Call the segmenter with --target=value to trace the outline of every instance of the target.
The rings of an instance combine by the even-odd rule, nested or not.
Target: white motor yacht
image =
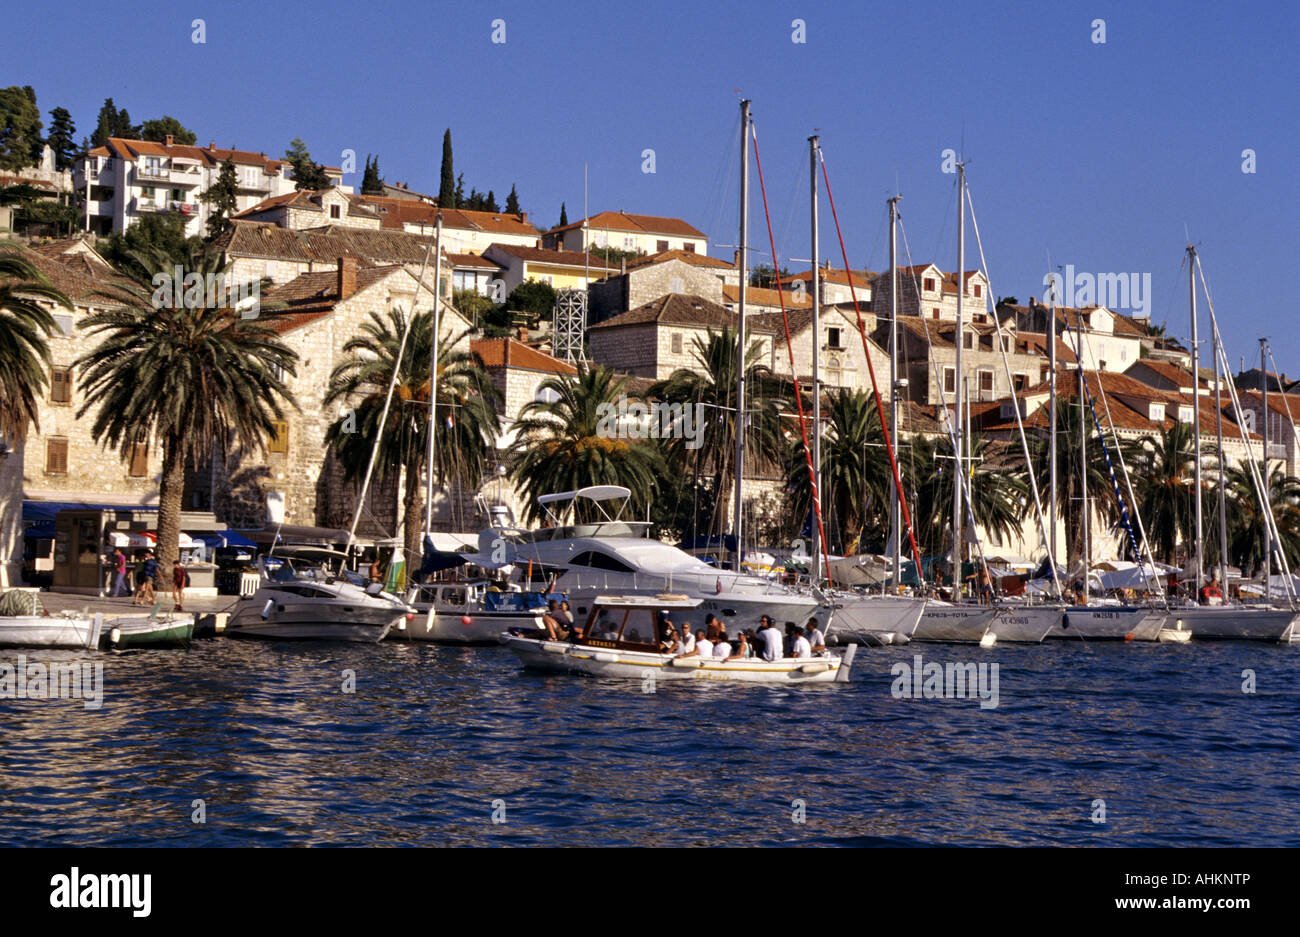
[[[652,596],[669,591],[699,600],[697,627],[702,627],[704,614],[714,613],[730,633],[757,627],[763,614],[779,622],[793,621],[801,625],[818,610],[818,598],[764,577],[718,569],[674,546],[650,537],[650,522],[622,519],[631,491],[611,484],[539,497],[551,525],[532,531],[517,528],[504,505],[493,507],[492,526],[479,534],[479,555],[496,558],[497,565],[513,565],[524,590],[539,582],[551,582],[553,590],[565,593],[576,616],[588,614],[597,595]],[[578,522],[579,515],[589,516],[591,522]],[[606,507],[622,502],[613,512]]]
[[[457,644],[498,644],[501,634],[514,627],[541,629],[543,615],[550,599],[563,599],[563,595],[492,590],[487,580],[465,582],[431,582],[412,587],[406,600],[417,612],[416,618],[403,630],[390,633],[390,638]]]
[[[258,558],[258,567],[262,574],[260,587],[252,597],[241,601],[225,629],[230,636],[275,639],[332,640],[355,642],[379,642],[394,628],[403,627],[415,618],[415,610],[398,597],[383,591],[381,583],[366,584],[357,574],[341,569],[345,554],[322,548],[282,548],[282,556]]]

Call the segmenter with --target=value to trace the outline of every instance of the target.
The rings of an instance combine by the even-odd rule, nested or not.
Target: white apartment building
[[[601,212],[601,213],[568,225],[550,230],[542,235],[542,247],[546,249],[585,252],[594,247],[634,251],[649,255],[678,250],[707,255],[708,238],[705,234],[681,219],[619,212]]]

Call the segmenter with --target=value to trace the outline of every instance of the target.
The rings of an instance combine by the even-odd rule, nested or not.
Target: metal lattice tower
[[[552,326],[553,346],[553,356],[571,364],[585,363],[583,343],[587,322],[587,291],[580,289],[562,289],[556,291],[556,301]]]

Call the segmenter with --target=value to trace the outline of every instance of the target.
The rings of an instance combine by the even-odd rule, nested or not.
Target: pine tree
[[[15,170],[32,165],[39,165],[43,144],[41,130],[43,125],[35,100],[35,93],[31,86],[0,88],[0,168]]]
[[[560,217],[557,227],[564,227],[568,225],[567,213],[565,203],[562,202]]]
[[[117,119],[114,126],[112,136],[127,139],[138,139],[141,131],[140,127],[132,124],[129,114],[126,108],[122,108],[117,113]]]
[[[455,180],[453,165],[452,147],[450,129],[446,128],[442,146],[442,156],[438,202],[439,206],[446,208],[454,208],[458,207],[459,188]]]
[[[501,211],[495,199],[493,191],[490,188],[484,198],[484,206],[482,210],[495,213]]]
[[[192,146],[197,143],[197,135],[183,125],[174,117],[165,115],[161,118],[145,121],[138,129],[140,139],[161,143],[165,142],[166,137],[170,135],[176,144]]]
[[[111,97],[105,100],[98,113],[96,130],[91,135],[89,143],[92,149],[106,145],[109,138],[115,134],[118,123],[118,112]]]
[[[224,230],[228,218],[235,213],[237,206],[236,196],[238,188],[236,169],[232,158],[228,156],[222,164],[217,179],[200,197],[209,207],[209,216],[207,222],[209,240],[215,238]]]
[[[60,171],[72,168],[77,150],[74,136],[76,128],[69,111],[61,107],[56,107],[50,111],[51,123],[47,142],[54,154],[55,168]]]
[[[361,194],[382,195],[384,190],[383,182],[378,169],[378,157],[374,157],[373,163],[368,153],[361,188]]]
[[[512,188],[507,198],[505,206],[505,212],[514,215],[519,215],[521,212],[515,185],[512,183]]]
[[[463,173],[457,177],[454,189],[451,196],[451,204],[446,207],[456,208],[465,207]],[[440,206],[442,201],[440,197]]]
[[[310,189],[315,190],[330,188],[332,184],[322,165],[313,161],[305,143],[299,138],[294,138],[285,154],[285,159],[291,164],[296,190]]]

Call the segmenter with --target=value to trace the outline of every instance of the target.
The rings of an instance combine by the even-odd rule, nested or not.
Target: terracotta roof
[[[498,367],[511,368],[549,373],[576,374],[577,370],[574,366],[530,347],[512,338],[494,338],[477,340],[470,343],[470,350],[479,355],[485,367],[491,368]]]
[[[232,216],[236,219],[243,219],[281,207],[287,207],[300,210],[323,212],[323,195],[331,189],[311,190],[304,189],[268,198]],[[375,208],[365,203],[361,196],[350,193],[339,192],[348,202],[348,214],[364,217],[379,217]]]
[[[1016,331],[1017,345],[1025,347],[1025,353],[1036,354],[1048,359],[1048,335],[1041,333],[1022,331]],[[1056,355],[1058,364],[1063,363],[1074,364],[1077,360],[1072,350],[1059,336],[1056,342]]]
[[[229,226],[213,243],[216,247],[230,255],[305,262],[334,262],[340,257],[355,257],[373,264],[422,263],[433,238],[429,236],[338,225],[304,229],[286,229],[270,223],[233,219]]]
[[[596,256],[573,251],[560,251],[498,243],[493,243],[488,249],[502,252],[521,259],[529,263],[585,268],[592,270],[613,271],[618,269]]]
[[[578,229],[585,223],[589,229],[604,229],[649,234],[664,234],[701,239],[707,239],[705,234],[681,219],[621,212],[611,212],[607,211],[565,226],[551,229],[548,233]]]
[[[1277,391],[1270,390],[1268,394],[1268,402],[1270,411],[1275,412],[1295,422],[1300,423],[1300,394],[1283,394]],[[1254,404],[1260,404],[1262,396],[1262,392],[1255,390],[1239,391],[1239,396],[1244,406],[1248,401]]]
[[[1179,388],[1189,388],[1193,386],[1193,380],[1190,372],[1170,362],[1151,359],[1141,359],[1128,368],[1125,373],[1141,368],[1146,368],[1158,376],[1172,383]]]
[[[444,257],[453,267],[460,268],[468,267],[492,270],[501,270],[499,265],[476,254],[464,253],[453,253],[444,251]]]
[[[696,266],[735,270],[735,265],[724,260],[695,252],[676,249],[648,255],[628,262],[627,267],[631,269],[666,262],[672,260],[678,260]]]
[[[749,286],[746,290],[746,304],[779,308],[781,304],[781,296],[783,296],[785,308],[789,309],[805,306],[811,309],[811,296],[807,291],[799,292],[791,290],[783,290],[780,297],[777,290]],[[722,289],[724,301],[739,303],[739,286],[723,284]]]
[[[183,145],[167,145],[150,141],[110,138],[106,146],[90,151],[91,156],[113,156],[127,160],[134,160],[143,155],[154,155],[166,157],[179,157],[193,159],[204,165],[215,166],[230,158],[237,164],[261,166],[269,174],[279,173],[286,164],[283,160],[273,159],[262,153],[210,147],[206,148]]]
[[[118,288],[132,288],[132,282],[105,267],[99,256],[85,253],[54,253],[48,245],[42,245],[43,250],[31,250],[14,244],[18,253],[34,267],[57,289],[78,305],[106,308],[121,304],[110,295]],[[10,249],[8,245],[0,245],[0,252]],[[107,297],[101,294],[110,293]]]
[[[850,285],[850,274],[841,269],[821,267],[819,271],[820,279],[824,282],[846,286]],[[874,279],[879,275],[869,270],[851,271],[852,285],[856,288],[870,288]],[[783,283],[791,283],[799,281],[811,284],[813,275],[811,270],[800,272],[784,279]]]
[[[608,329],[651,323],[684,325],[716,329],[736,327],[737,315],[724,307],[704,298],[681,294],[667,294],[636,308],[622,313],[602,322],[589,326],[589,330]]]
[[[435,205],[412,199],[370,195],[358,196],[375,209],[384,227],[399,228],[406,224],[434,225],[440,211],[445,228],[473,230],[489,233],[506,234],[537,238],[541,236],[539,230],[520,215],[498,212],[473,211],[465,209],[440,209]]]
[[[282,334],[310,323],[332,313],[340,300],[338,292],[338,271],[325,271],[304,274],[261,295],[263,305],[284,304],[282,309],[263,309],[263,317],[275,331]],[[356,274],[356,294],[385,279],[396,271],[404,269],[400,264],[381,267],[359,267]]]

